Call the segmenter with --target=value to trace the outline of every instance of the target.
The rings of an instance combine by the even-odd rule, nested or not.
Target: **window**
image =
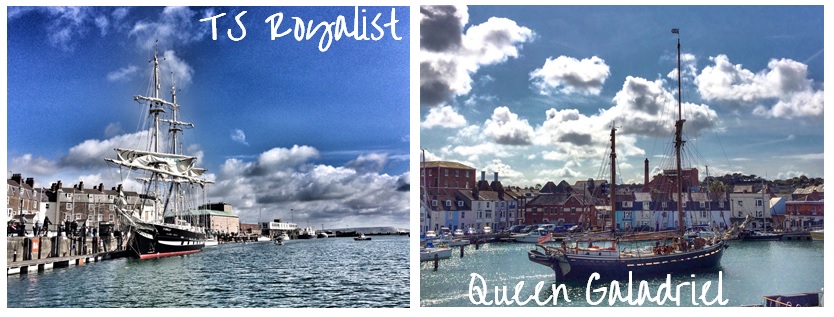
[[[432,176],[432,171],[430,168],[428,171],[428,175],[431,176]]]
[[[421,176],[425,176],[425,170],[423,169],[421,169]]]
[[[465,177],[468,178],[469,176],[469,171],[467,171],[469,170],[465,171]]]
[[[68,210],[72,210],[73,208],[73,207],[72,203],[67,203],[66,205],[66,209]]]
[[[446,207],[451,207],[451,200],[446,200]]]
[[[465,188],[468,189],[469,189],[469,185],[468,180],[465,184]]]
[[[463,207],[464,206],[464,202],[462,201],[458,201],[458,205],[459,207]]]
[[[632,217],[632,212],[630,211],[625,211],[623,214],[623,218],[626,219],[631,219]]]
[[[643,210],[647,211],[650,210],[650,202],[646,201],[644,201],[642,207],[643,205]]]
[[[570,210],[571,213],[574,214],[576,213],[576,207],[571,207]]]
[[[87,204],[87,210],[93,210],[93,204]]]
[[[99,222],[103,220],[103,216],[104,215],[101,214],[97,215],[97,221],[99,221]]]
[[[704,201],[701,201],[700,203],[700,207],[703,208],[705,208],[705,204],[706,205]]]
[[[630,201],[624,201],[623,203],[623,207],[626,208],[631,208],[632,206],[632,202]]]
[[[462,219],[465,218],[465,212],[461,212],[461,217]]]
[[[76,214],[75,216],[75,220],[81,220],[81,216],[83,215],[80,214]]]
[[[444,181],[444,187],[447,188],[448,188],[448,181]]]
[[[448,169],[445,169],[444,172],[444,176],[449,176]]]
[[[743,201],[739,200],[738,202],[738,206],[743,206]]]
[[[432,206],[435,207],[437,206],[437,200],[432,200]]]
[[[110,221],[113,221],[114,217],[113,214],[111,214],[108,216],[108,220]]]
[[[707,212],[705,211],[701,211],[701,216],[702,218],[706,218],[707,216]]]
[[[763,205],[763,201],[761,199],[757,199],[755,203],[755,206],[761,206]]]
[[[478,214],[477,218],[480,219],[482,218],[482,212],[479,211]]]
[[[459,177],[460,175],[459,174],[459,170],[455,170],[455,177]]]
[[[720,201],[719,203],[719,207],[722,208],[724,208],[724,201]]]
[[[491,203],[487,201],[486,204],[486,208],[489,208],[491,206],[489,204]]]
[[[45,208],[48,209],[49,209],[49,204],[47,204],[49,203],[45,204]]]
[[[662,207],[663,209],[667,208],[667,202],[662,202]]]

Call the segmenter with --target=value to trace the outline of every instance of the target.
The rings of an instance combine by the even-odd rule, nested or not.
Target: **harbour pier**
[[[49,269],[67,267],[117,258],[125,256],[125,251],[120,249],[121,237],[87,237],[79,236],[73,237],[54,236],[50,237],[7,237],[7,275],[22,274],[33,272],[42,272]]]

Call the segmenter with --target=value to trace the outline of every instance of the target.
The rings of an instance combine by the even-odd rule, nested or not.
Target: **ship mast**
[[[616,167],[615,160],[616,162],[615,143],[615,135],[616,129],[612,125],[611,132],[611,152],[610,156],[611,166],[611,183],[609,187],[610,203],[611,231],[613,237],[615,231],[616,199]]]
[[[683,216],[682,183],[681,154],[681,150],[684,143],[682,139],[682,128],[685,121],[682,118],[681,93],[681,83],[680,60],[680,50],[679,29],[677,28],[672,29],[672,33],[678,34],[677,45],[677,52],[678,94],[678,120],[676,121],[675,142],[677,182],[676,190],[677,200],[677,212],[679,224],[678,225],[680,233],[684,235],[685,229]]]

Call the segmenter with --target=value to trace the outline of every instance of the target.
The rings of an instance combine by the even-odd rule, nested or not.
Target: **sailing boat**
[[[195,200],[186,198],[194,194],[195,185],[203,189],[206,184],[211,182],[201,177],[206,170],[195,166],[197,158],[177,153],[181,146],[177,138],[183,127],[193,128],[193,124],[179,121],[177,116],[180,105],[176,103],[176,89],[172,87],[172,98],[170,102],[160,97],[159,59],[155,50],[153,60],[153,80],[152,97],[134,96],[135,100],[147,105],[151,120],[147,120],[150,135],[148,147],[141,149],[116,148],[116,158],[105,158],[105,160],[115,166],[144,172],[144,176],[136,178],[144,182],[140,204],[128,205],[121,187],[114,207],[121,216],[122,232],[125,232],[124,246],[135,258],[146,259],[194,253],[202,250],[206,240],[206,229],[195,226],[185,219],[196,220],[195,213],[188,211],[188,204]],[[170,138],[169,148],[160,142],[160,124],[167,124]],[[152,216],[147,214],[146,205],[152,208]]]
[[[681,165],[682,129],[684,121],[681,117],[680,72],[679,76],[678,99],[679,116],[676,122],[675,143],[677,178],[676,194],[677,196],[678,230],[649,233],[637,233],[618,236],[615,229],[616,193],[616,128],[612,128],[610,134],[611,145],[610,162],[611,166],[610,201],[611,231],[606,233],[595,233],[578,237],[568,244],[564,243],[560,246],[537,244],[537,248],[528,251],[528,260],[552,268],[558,280],[586,280],[594,273],[600,274],[600,281],[628,278],[630,272],[639,277],[664,274],[685,273],[718,267],[725,248],[725,238],[715,237],[709,240],[699,237],[689,241],[684,239],[684,223],[681,187]],[[678,70],[680,70],[680,43],[678,39]],[[753,219],[748,217],[745,224]],[[674,28],[673,33],[679,33]]]
[[[774,241],[781,240],[783,236],[783,233],[779,233],[768,231],[764,229],[766,223],[765,218],[764,208],[765,204],[764,203],[766,198],[765,193],[765,184],[763,179],[762,182],[762,209],[762,230],[744,230],[739,233],[739,238],[745,241]]]

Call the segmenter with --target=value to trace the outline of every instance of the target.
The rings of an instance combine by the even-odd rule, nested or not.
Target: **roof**
[[[634,201],[641,201],[639,202],[651,201],[651,193],[647,192],[635,192],[634,195],[635,196]]]
[[[476,170],[474,169],[476,168],[470,167],[461,163],[449,161],[427,161],[429,162],[425,162],[423,166],[427,168],[442,167],[462,169]]]
[[[814,192],[814,191],[819,192],[824,192],[824,185],[819,185],[815,186],[811,186],[804,188],[798,188],[794,190],[793,194],[801,195],[804,194],[810,194]]]

